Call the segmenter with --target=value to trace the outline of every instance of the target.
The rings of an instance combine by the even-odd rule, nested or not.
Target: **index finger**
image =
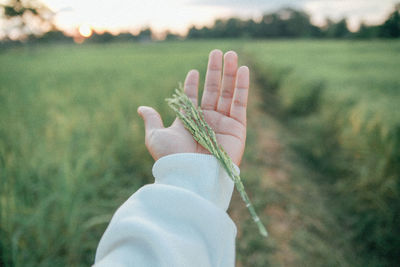
[[[197,70],[193,70],[189,71],[186,77],[184,85],[184,90],[185,94],[189,97],[195,106],[197,106],[198,92],[199,74]]]

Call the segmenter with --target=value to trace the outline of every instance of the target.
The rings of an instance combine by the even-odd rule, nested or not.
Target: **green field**
[[[35,47],[21,47],[0,52],[0,266],[86,266],[93,263],[96,246],[116,208],[142,185],[152,182],[151,169],[153,162],[144,145],[144,128],[136,110],[139,105],[152,105],[163,115],[166,126],[174,119],[164,100],[192,68],[199,69],[203,78],[210,49],[236,50],[243,64],[249,64],[253,80],[250,103],[248,143],[241,171],[256,207],[272,232],[268,240],[261,239],[244,206],[235,194],[229,211],[238,226],[237,266],[280,266],[285,265],[346,266],[365,265],[360,259],[370,251],[379,251],[371,256],[370,266],[384,265],[386,259],[393,261],[399,239],[389,239],[389,233],[396,234],[394,225],[399,222],[400,111],[396,108],[400,100],[400,42],[281,41],[277,42],[214,41],[200,42],[131,43],[99,45],[54,45]],[[283,169],[288,182],[274,183],[275,179]],[[289,221],[289,230],[281,231],[275,227]],[[273,164],[277,153],[282,160]],[[293,161],[297,157],[308,162]],[[347,203],[341,209],[341,201]],[[274,136],[274,143],[268,142]]]
[[[354,239],[359,241],[365,249],[364,253],[372,255],[377,265],[382,266],[385,260],[399,263],[400,231],[400,157],[400,52],[400,43],[392,41],[364,42],[285,42],[251,44],[244,47],[263,76],[262,82],[269,94],[263,94],[266,101],[271,93],[279,104],[275,107],[282,119],[287,120],[297,134],[302,136],[302,140],[295,145],[301,156],[327,176],[322,178],[336,188],[339,219],[352,230]]]

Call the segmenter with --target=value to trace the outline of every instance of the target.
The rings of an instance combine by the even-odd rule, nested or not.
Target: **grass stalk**
[[[180,85],[180,89],[176,89],[172,97],[165,100],[182,122],[185,127],[192,135],[195,140],[217,158],[220,163],[226,171],[235,184],[236,188],[249,211],[253,220],[256,224],[262,236],[267,237],[268,235],[265,227],[258,216],[244,188],[241,178],[237,172],[231,159],[217,141],[216,135],[212,128],[208,125],[204,118],[203,112],[200,107],[196,107],[183,91]]]

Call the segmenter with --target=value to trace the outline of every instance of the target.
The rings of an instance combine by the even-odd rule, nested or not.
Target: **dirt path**
[[[262,87],[253,81],[249,100],[248,139],[245,156],[241,169],[245,185],[263,221],[265,222],[270,235],[267,239],[261,239],[252,223],[238,194],[234,194],[232,207],[230,214],[238,225],[237,266],[357,266],[353,253],[346,240],[346,230],[341,228],[330,209],[329,188],[318,183],[318,179],[325,179],[304,164],[289,145],[296,141],[299,137],[284,126],[273,116],[263,112],[260,91]]]

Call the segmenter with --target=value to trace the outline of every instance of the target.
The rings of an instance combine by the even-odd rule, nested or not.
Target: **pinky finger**
[[[238,121],[244,125],[246,125],[246,113],[248,96],[249,88],[249,70],[247,66],[241,66],[237,72],[237,78],[234,93],[233,99],[230,112],[230,117]]]

